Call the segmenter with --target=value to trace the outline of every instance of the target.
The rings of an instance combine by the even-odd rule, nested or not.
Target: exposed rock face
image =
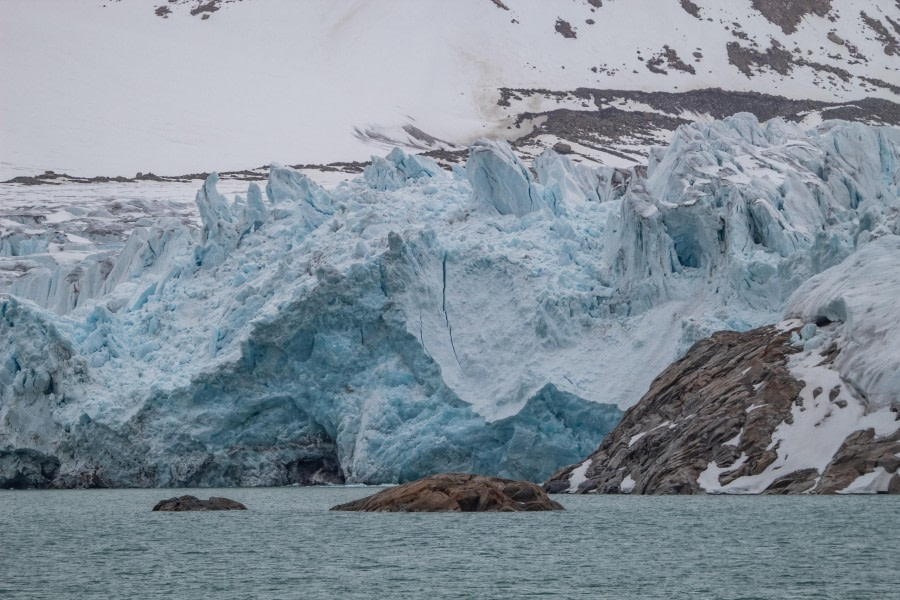
[[[573,30],[571,24],[566,21],[561,19],[557,19],[555,26],[555,31],[565,38],[573,39],[577,37],[575,30]]]
[[[874,491],[886,491],[887,493],[900,494],[900,478],[897,474],[900,467],[900,431],[881,439],[877,439],[874,430],[868,429],[856,432],[846,439],[823,476],[823,482],[818,489],[818,493],[837,493],[847,489],[860,478],[881,469],[887,474],[893,473],[886,483],[886,489]]]
[[[718,89],[699,89],[679,93],[630,91],[589,88],[580,88],[572,92],[559,92],[546,89],[524,89],[500,88],[499,106],[512,110],[525,109],[515,115],[514,126],[527,132],[513,142],[513,148],[539,154],[549,134],[565,143],[600,147],[626,160],[635,153],[646,156],[646,152],[626,145],[625,139],[638,139],[648,146],[668,144],[672,133],[694,113],[724,118],[739,112],[753,112],[761,122],[777,117],[800,123],[812,111],[822,114],[824,119],[839,119],[896,125],[900,123],[900,105],[885,99],[868,98],[860,102],[846,103],[791,99],[774,95]],[[789,52],[781,42],[766,40],[755,46],[736,41],[728,42],[724,48],[732,64],[747,77],[790,76],[795,68],[808,68],[817,71],[824,77],[837,74],[827,70],[832,67]],[[868,84],[900,93],[900,87],[887,81],[867,78]],[[578,101],[595,106],[596,110],[572,110],[569,106]],[[638,105],[653,107],[647,110],[622,110],[621,105]],[[649,59],[654,60],[661,56],[668,67],[676,68],[664,52]],[[527,105],[542,102],[540,112],[529,112]],[[554,108],[550,101],[555,101],[558,108]]]
[[[817,493],[900,492],[900,430],[896,425],[897,414],[885,408],[868,415],[864,402],[849,385],[817,386],[823,371],[839,377],[829,369],[840,350],[833,344],[818,350],[800,351],[805,339],[816,335],[815,325],[792,331],[771,326],[743,333],[721,332],[695,344],[683,359],[671,365],[653,383],[649,391],[586,461],[560,470],[544,486],[548,492],[669,494],[720,493]],[[804,382],[797,373],[807,374]]]
[[[690,0],[680,0],[680,3],[683,9],[691,15],[699,19],[701,18],[700,13],[700,7],[696,4]]]
[[[333,507],[336,511],[384,512],[510,512],[564,510],[560,504],[550,499],[540,487],[528,482],[458,473],[452,473],[428,477],[403,485],[385,490],[369,497]]]
[[[781,0],[752,0],[753,7],[765,16],[767,20],[780,27],[785,34],[789,34],[795,31],[805,15],[814,14],[824,18],[831,10],[831,0],[795,0],[788,2]]]
[[[188,495],[176,497],[161,501],[155,505],[152,511],[171,512],[200,511],[241,510],[246,510],[246,506],[239,502],[220,497],[212,497],[207,500],[201,500],[194,496]]]

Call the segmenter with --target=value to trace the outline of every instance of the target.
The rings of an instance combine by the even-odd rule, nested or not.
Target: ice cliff
[[[810,277],[842,261],[875,238],[898,232],[898,130],[831,121],[809,132],[779,120],[763,124],[744,114],[709,124],[683,126],[669,148],[656,151],[646,169],[587,168],[551,151],[535,160],[533,173],[504,143],[482,141],[473,146],[466,167],[447,174],[426,158],[395,151],[373,161],[359,179],[326,190],[292,169],[273,165],[264,194],[252,184],[246,196],[227,201],[212,176],[197,194],[201,229],[170,221],[136,231],[119,255],[89,258],[75,268],[43,268],[15,281],[11,296],[0,301],[0,480],[24,485],[256,485],[324,481],[393,482],[446,470],[479,471],[537,481],[587,455],[647,389],[653,377],[699,339],[721,329],[744,330],[778,320],[789,296]]]

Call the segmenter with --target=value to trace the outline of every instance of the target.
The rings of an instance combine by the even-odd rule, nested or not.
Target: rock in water
[[[219,497],[212,497],[207,500],[201,500],[194,496],[188,495],[176,497],[161,501],[155,505],[152,511],[173,512],[196,511],[244,510],[246,510],[246,506],[239,502],[225,498]]]
[[[432,476],[385,490],[374,495],[334,507],[330,510],[369,512],[508,512],[565,510],[560,504],[550,499],[540,487],[528,482],[460,473],[451,473]]]

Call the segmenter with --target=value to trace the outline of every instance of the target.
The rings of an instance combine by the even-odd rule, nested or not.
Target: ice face
[[[423,156],[409,155],[399,148],[395,148],[385,157],[372,156],[372,163],[364,170],[363,178],[374,190],[395,190],[404,186],[408,180],[424,178],[443,178],[447,175],[432,159]]]
[[[481,139],[472,146],[466,165],[467,176],[472,188],[474,198],[492,207],[501,215],[513,215],[522,216],[528,213],[539,210],[544,206],[542,192],[535,183],[529,170],[512,151],[506,142]]]
[[[331,196],[327,191],[300,172],[290,168],[274,164],[270,168],[270,173],[266,188],[266,195],[270,203],[275,206],[271,218],[278,219],[299,214],[304,229],[311,231],[323,223],[325,219],[335,212]],[[290,206],[281,206],[286,204]]]
[[[186,253],[192,244],[193,231],[179,219],[164,218],[147,227],[136,227],[121,250],[96,253],[75,264],[58,264],[47,261],[46,265],[32,270],[27,276],[15,280],[11,288],[12,295],[30,299],[42,306],[61,314],[67,313],[118,288],[120,297],[125,286],[134,286],[139,279],[146,278],[152,282],[154,277],[161,277],[171,268],[176,257]]]
[[[629,171],[610,167],[591,167],[577,163],[549,148],[535,159],[534,167],[539,180],[545,187],[545,202],[558,214],[566,211],[566,203],[603,202],[619,199],[624,193],[631,176]]]
[[[321,286],[309,297],[285,306],[277,323],[259,324],[241,344],[240,359],[173,389],[162,389],[155,381],[142,403],[129,407],[114,397],[96,398],[103,388],[91,376],[123,358],[146,359],[161,349],[152,339],[131,345],[118,334],[113,314],[99,306],[86,318],[84,327],[61,334],[46,324],[48,313],[13,298],[3,303],[3,353],[8,362],[3,369],[5,446],[33,447],[35,431],[44,439],[60,439],[52,453],[71,448],[76,458],[63,461],[58,485],[268,485],[293,483],[300,465],[311,464],[328,481],[397,482],[444,470],[487,472],[539,481],[555,468],[559,460],[575,460],[616,424],[622,413],[617,407],[589,402],[548,385],[536,392],[516,415],[489,423],[439,381],[439,368],[397,320],[378,318],[389,309],[375,291],[381,278],[378,269],[362,268]],[[353,319],[334,306],[363,303]],[[76,338],[84,354],[79,356],[67,341]],[[133,371],[127,375],[142,384],[141,374]],[[85,471],[97,475],[98,479],[85,482]]]
[[[711,278],[728,303],[760,310],[783,305],[791,291],[810,276],[843,260],[856,249],[858,237],[877,224],[896,229],[898,131],[890,128],[874,128],[842,122],[829,122],[807,134],[779,119],[760,125],[752,115],[742,114],[704,126],[691,125],[679,128],[668,151],[650,170],[646,182],[634,183],[623,201],[626,208],[612,225],[620,231],[620,245],[610,245],[616,269],[625,274],[643,271],[648,279],[638,283],[651,297],[642,300],[651,305],[680,292],[673,289],[685,276]]]
[[[682,128],[645,170],[588,169],[552,153],[536,160],[537,180],[504,143],[477,142],[463,173],[448,178],[424,159],[394,151],[357,180],[326,191],[295,170],[272,166],[264,203],[258,187],[230,203],[219,193],[213,175],[197,194],[200,231],[174,220],[135,232],[119,254],[88,258],[74,267],[36,272],[16,281],[15,296],[0,301],[0,448],[33,450],[42,462],[60,460],[57,485],[247,485],[336,480],[389,483],[449,469],[479,471],[538,480],[589,452],[658,373],[696,341],[719,329],[744,329],[780,320],[787,299],[804,281],[891,233],[898,233],[898,131],[831,121],[808,133],[778,120],[761,125],[749,114]]]

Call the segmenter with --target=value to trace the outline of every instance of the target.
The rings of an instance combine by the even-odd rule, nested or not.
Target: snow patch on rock
[[[781,423],[775,430],[767,450],[774,450],[778,457],[760,473],[737,478],[726,485],[719,484],[719,475],[738,469],[742,461],[726,467],[719,467],[713,461],[698,479],[698,484],[709,493],[755,494],[763,492],[782,476],[812,468],[822,475],[851,433],[872,428],[876,439],[889,437],[900,430],[900,423],[889,407],[869,404],[832,366],[823,354],[832,344],[843,338],[841,327],[832,326],[819,330],[826,338],[820,346],[789,357],[789,368],[793,377],[804,384],[799,397],[791,407],[791,419]],[[860,486],[867,483],[889,482],[893,472],[880,479],[870,473],[862,476]],[[808,491],[812,491],[816,484],[812,481]],[[846,489],[854,489],[855,483]]]

